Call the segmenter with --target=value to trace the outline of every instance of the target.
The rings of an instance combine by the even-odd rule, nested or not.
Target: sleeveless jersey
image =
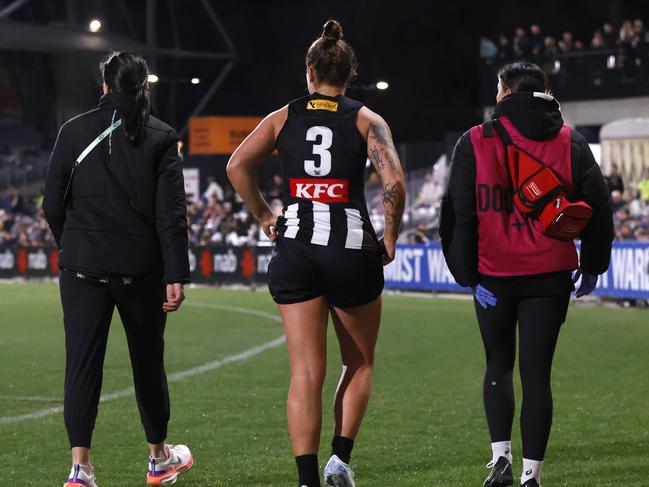
[[[496,133],[486,135],[483,125],[471,128],[470,135],[476,161],[476,210],[478,217],[478,271],[482,274],[492,276],[523,276],[549,273],[576,269],[579,264],[574,241],[562,241],[544,235],[538,220],[523,216],[513,204],[511,182],[505,163],[504,145]],[[571,129],[564,124],[555,138],[545,141],[536,141],[524,138],[506,116],[499,117],[516,145],[543,161],[562,177],[569,193],[573,192],[571,149]]]
[[[283,216],[279,218],[277,230],[282,237],[316,245],[350,249],[378,250],[377,238],[369,219],[364,193],[364,173],[367,157],[367,146],[356,125],[358,112],[363,105],[345,96],[329,97],[315,93],[290,102],[288,106],[288,117],[277,138],[276,147],[281,157],[284,183],[284,201]]]

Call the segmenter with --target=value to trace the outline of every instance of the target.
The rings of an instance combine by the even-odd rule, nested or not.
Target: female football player
[[[523,446],[522,486],[538,487],[552,420],[551,368],[558,335],[566,317],[571,293],[574,289],[571,272],[579,267],[582,278],[577,298],[594,290],[598,275],[605,272],[609,264],[613,234],[612,214],[605,181],[585,139],[577,132],[564,124],[558,102],[550,94],[546,75],[538,66],[528,63],[513,63],[500,69],[495,120],[474,127],[460,138],[455,149],[448,192],[443,204],[440,233],[447,262],[457,282],[474,290],[476,311],[486,354],[487,364],[483,387],[484,403],[492,444],[491,471],[484,483],[485,487],[513,485],[511,435],[514,412],[513,368],[515,360],[517,324],[520,344],[520,370],[523,392],[521,423]],[[516,146],[547,165],[561,180],[569,201],[592,207],[592,217],[581,233],[581,250],[579,258],[573,240],[543,226],[544,219],[526,217],[513,203],[511,173],[508,169],[505,143]],[[555,223],[566,231],[575,230],[564,214],[556,215]],[[560,199],[553,197],[545,215],[558,211]]]
[[[269,269],[269,288],[283,318],[291,366],[291,378],[288,399],[288,427],[297,463],[300,486],[319,487],[317,452],[319,448],[322,410],[322,391],[326,368],[327,321],[331,314],[341,350],[343,369],[334,405],[335,424],[332,455],[325,468],[324,477],[329,486],[354,486],[353,474],[349,466],[350,454],[370,397],[375,345],[380,324],[383,277],[382,266],[393,260],[405,198],[404,177],[388,126],[382,118],[358,102],[345,96],[346,88],[356,74],[357,63],[354,51],[342,38],[341,24],[330,19],[325,25],[322,35],[311,44],[306,56],[306,79],[309,94],[268,115],[232,155],[227,168],[230,180],[276,247]],[[275,148],[280,152],[284,173],[284,207],[281,215],[274,215],[260,192],[255,175],[255,167],[264,162]],[[382,180],[385,217],[384,237],[379,241],[370,223],[363,191],[363,175],[367,157],[371,160]]]

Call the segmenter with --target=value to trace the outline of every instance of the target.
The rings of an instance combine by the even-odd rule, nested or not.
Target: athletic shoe
[[[483,487],[502,487],[514,485],[514,480],[512,470],[512,466],[507,458],[501,456],[495,463],[492,461],[487,464],[487,468],[491,468],[490,472],[483,484]]]
[[[523,484],[521,484],[521,487],[541,487],[539,483],[533,478],[531,479],[530,479]]]
[[[336,487],[355,487],[354,479],[355,475],[349,465],[345,463],[336,455],[332,455],[325,467],[324,472],[324,479],[328,485]]]
[[[92,466],[75,464],[73,466],[68,480],[63,487],[97,487],[96,480]]]
[[[190,451],[188,447],[184,445],[168,445],[169,453],[169,458],[163,461],[159,459],[149,458],[149,469],[147,475],[147,485],[163,485],[163,486],[175,484],[179,476],[185,473],[191,469],[193,464],[193,459]]]

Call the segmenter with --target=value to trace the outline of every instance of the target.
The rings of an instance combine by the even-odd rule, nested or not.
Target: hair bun
[[[325,39],[330,40],[337,41],[341,39],[343,35],[342,32],[342,25],[337,21],[332,19],[327,21],[324,25],[323,32],[321,37]]]

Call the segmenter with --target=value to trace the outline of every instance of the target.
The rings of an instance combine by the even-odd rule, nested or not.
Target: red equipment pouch
[[[572,240],[578,238],[592,216],[592,208],[584,201],[574,202],[569,201],[566,186],[556,172],[552,170],[549,166],[513,143],[512,139],[500,121],[496,119],[492,123],[499,135],[505,146],[507,158],[506,164],[514,190],[514,205],[525,216],[538,218],[543,232],[547,236],[561,240]]]

